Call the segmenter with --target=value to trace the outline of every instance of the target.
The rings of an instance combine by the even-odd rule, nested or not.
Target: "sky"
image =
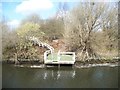
[[[2,15],[7,21],[8,25],[12,26],[10,27],[15,27],[19,26],[21,20],[28,16],[29,15],[34,13],[38,14],[41,18],[46,19],[55,15],[58,10],[59,1],[60,2],[69,2],[67,3],[70,9],[74,7],[78,2],[79,1],[85,1],[83,0],[1,0],[0,3],[0,8],[3,8],[1,9],[0,10],[0,15]],[[100,1],[106,1],[104,0],[97,0]],[[109,1],[113,1],[111,0],[106,0]],[[113,0],[115,1],[117,0]]]
[[[2,8],[2,10],[0,12],[2,11],[3,18],[9,22],[7,22],[10,26],[15,27],[17,27],[20,23],[20,21],[26,17],[31,14],[35,14],[34,13],[39,15],[41,18],[46,19],[55,15],[58,10],[58,3],[60,2],[53,0],[16,0],[18,1],[14,0],[15,1],[11,0],[5,0],[1,2]],[[75,4],[75,2],[70,2],[68,3],[70,7],[70,8],[74,6]]]

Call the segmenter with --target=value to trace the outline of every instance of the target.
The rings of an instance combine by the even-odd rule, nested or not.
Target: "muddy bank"
[[[82,61],[76,61],[74,65],[72,65],[76,68],[86,68],[100,66],[108,66],[112,67],[119,66],[119,64],[118,64],[120,60],[119,59],[116,59],[112,60],[96,60]],[[19,63],[15,65],[15,62],[13,61],[7,60],[2,62],[3,63],[13,64],[15,67],[22,67],[37,68],[42,68],[49,67],[53,67],[55,66],[51,66],[49,65],[50,66],[45,66],[43,61],[38,60],[40,61],[24,61]]]
[[[43,64],[44,63],[43,60],[31,60],[27,61],[18,61],[17,65],[28,64],[37,64],[35,65],[39,64]],[[3,60],[2,63],[13,64],[15,64],[15,61],[13,60]]]
[[[96,60],[84,61],[86,62],[82,61],[79,61],[75,62],[75,67],[78,68],[85,68],[99,66],[111,66],[109,67],[119,66],[119,62],[120,60],[119,59],[115,59],[113,60]]]
[[[75,68],[85,68],[96,67],[100,66],[98,67],[105,66],[114,67],[119,66],[118,62],[112,63],[101,63],[97,64],[99,63],[93,64],[87,64],[89,63],[83,64],[79,62],[77,62],[72,66]],[[22,64],[24,65],[13,65],[17,67],[22,67],[35,68],[41,68],[52,67],[56,67],[53,65],[49,65],[45,66],[44,64],[33,64],[35,65],[28,64],[30,65],[26,64]]]
[[[102,64],[84,64],[86,65],[76,64],[75,63],[74,68],[85,68],[96,67],[101,66],[99,67],[104,66],[114,67],[119,66],[118,63],[104,63]],[[51,67],[55,67],[53,66],[49,66],[51,65],[47,66],[43,65],[45,64],[42,64],[38,65],[13,65],[16,67],[22,67],[35,68],[42,68]]]
[[[107,66],[112,67],[119,66],[118,62],[114,63],[105,63],[93,64],[84,64],[84,65],[79,63],[78,65],[78,63],[76,64],[75,65],[76,68],[87,68],[92,67],[103,66]]]

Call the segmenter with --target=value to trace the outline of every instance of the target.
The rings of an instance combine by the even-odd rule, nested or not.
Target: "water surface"
[[[67,67],[62,66],[61,68],[56,67],[52,68],[45,69],[31,68],[24,68],[16,67],[13,65],[7,64],[3,64],[2,67],[3,71],[2,76],[2,87],[5,88],[117,88],[118,86],[118,67],[101,67],[83,68],[79,69],[75,68]]]

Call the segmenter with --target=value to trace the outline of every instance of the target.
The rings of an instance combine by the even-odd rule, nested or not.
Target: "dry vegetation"
[[[76,53],[78,60],[86,61],[90,58],[107,57],[113,57],[118,56],[118,21],[117,19],[118,15],[117,4],[114,3],[113,6],[110,6],[111,3],[92,3],[86,2],[88,3],[81,3],[77,6],[71,10],[64,16],[58,19],[56,19],[56,17],[48,19],[49,20],[42,20],[39,16],[35,14],[31,15],[22,21],[21,24],[16,30],[10,31],[9,28],[5,22],[6,21],[2,21],[0,24],[2,27],[2,42],[3,60],[8,60],[12,58],[14,59],[16,54],[19,59],[23,58],[30,59],[41,59],[43,53],[39,52],[43,52],[43,50],[38,48],[26,39],[26,37],[30,36],[34,36],[38,37],[41,41],[46,42],[50,44],[52,43],[52,40],[61,39],[63,39],[67,48],[66,52],[67,51],[71,51],[76,52]]]

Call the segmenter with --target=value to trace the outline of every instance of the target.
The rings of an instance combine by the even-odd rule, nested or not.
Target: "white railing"
[[[51,54],[52,56],[52,60],[49,61],[53,62],[54,60],[53,61],[53,56],[54,48],[53,47],[46,43],[42,43],[39,39],[33,36],[34,37],[29,37],[29,41],[30,40],[39,45],[40,46],[44,47],[45,49],[45,47],[49,49],[50,50],[45,51],[44,54],[44,63],[46,63],[48,59],[48,54]],[[61,52],[59,51],[57,55],[57,63],[61,62],[60,61],[61,55],[67,55],[68,54],[73,55],[72,60],[72,62],[75,62],[75,52]]]
[[[73,55],[72,59],[75,63],[75,52],[58,52],[59,58],[60,61],[60,55],[67,55],[68,54]]]
[[[44,52],[44,61],[48,60],[47,55],[52,52],[49,50],[48,50]]]
[[[54,48],[48,44],[46,43],[41,42],[39,39],[33,36],[34,37],[29,37],[29,40],[34,42],[35,43],[39,45],[39,48],[41,46],[45,48],[45,47],[49,49],[50,50],[45,51],[44,54],[44,63],[47,59],[47,55],[51,53],[51,55],[54,51]],[[53,56],[52,57],[53,59]]]
[[[60,50],[57,54],[57,60],[56,61],[58,62],[52,62],[54,61],[52,57],[52,60],[48,60],[47,55],[48,54],[47,51],[44,53],[44,61],[45,65],[47,63],[58,63],[56,64],[65,63],[67,64],[68,63],[72,64],[70,63],[74,64],[75,60],[75,52],[60,52]],[[61,55],[67,55],[68,54],[72,55],[72,60],[61,60]],[[53,54],[52,52],[51,54]]]
[[[29,37],[29,41],[30,40],[39,45],[40,46],[48,48],[51,52],[51,54],[54,50],[54,48],[48,44],[46,43],[41,42],[39,39],[33,36],[34,37]]]

